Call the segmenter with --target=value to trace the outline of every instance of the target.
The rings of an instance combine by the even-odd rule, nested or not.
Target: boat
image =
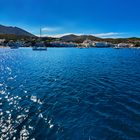
[[[31,48],[36,51],[42,51],[40,50],[44,51],[42,50],[47,50],[47,48],[43,42],[38,42],[40,43],[37,43]]]
[[[35,44],[32,48],[32,50],[37,51],[46,51],[47,49],[47,48],[44,43],[45,42],[41,42],[41,33],[42,29],[40,29],[40,33],[39,42],[35,43]]]

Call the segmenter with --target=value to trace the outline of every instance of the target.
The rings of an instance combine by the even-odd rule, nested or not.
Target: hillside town
[[[58,40],[54,41],[46,42],[48,41],[40,41],[44,43],[46,47],[65,47],[70,48],[68,47],[83,48],[106,48],[110,47],[115,48],[132,48],[136,47],[139,48],[139,47],[132,43],[125,43],[121,42],[123,43],[114,44],[110,42],[97,41],[93,41],[89,39],[84,40],[82,43],[70,42],[66,42]],[[6,39],[0,39],[0,47],[10,47],[11,43],[12,44],[16,46],[17,45],[19,47],[31,47],[37,42],[39,41],[37,40],[26,41],[24,40],[18,40],[16,41],[12,40],[6,41]]]
[[[40,29],[40,36],[36,36],[22,29],[21,28],[8,26],[0,25],[0,47],[11,47],[12,45],[12,48],[27,47],[31,47],[38,46],[35,44],[42,44],[42,46],[47,47],[64,47],[87,48],[106,48],[110,47],[115,48],[139,48],[140,46],[140,38],[132,37],[134,38],[101,38],[91,35],[79,35],[71,34],[63,36],[58,38],[52,37],[47,37],[41,36],[42,34],[42,29]]]

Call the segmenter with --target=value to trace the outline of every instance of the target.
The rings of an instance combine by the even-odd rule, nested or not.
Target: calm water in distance
[[[24,49],[0,49],[0,139],[5,140],[6,138],[10,140],[14,139],[33,140],[140,140],[140,49],[115,49],[111,48],[95,49],[58,48],[48,48],[48,51],[33,51],[30,49],[22,48]]]

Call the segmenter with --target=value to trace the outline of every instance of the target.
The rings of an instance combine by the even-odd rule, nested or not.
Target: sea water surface
[[[115,49],[111,48],[95,49],[58,48],[50,48],[46,51],[33,51],[30,49],[23,48],[21,49],[0,49],[0,140],[14,140],[18,139],[23,140],[98,140],[140,140],[140,50],[136,49]]]

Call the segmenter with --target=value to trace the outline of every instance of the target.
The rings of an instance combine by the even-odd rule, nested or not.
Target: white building
[[[91,47],[113,47],[113,44],[106,42],[102,42],[92,41],[88,39],[86,39],[82,44],[82,46],[86,48]]]
[[[51,45],[54,47],[77,47],[77,44],[72,42],[65,42],[57,41],[53,41],[55,42],[50,42],[50,46]]]
[[[86,48],[93,47],[94,47],[95,43],[95,42],[88,39],[86,39],[81,45]]]
[[[4,43],[5,39],[0,39],[0,45],[2,45]]]
[[[96,42],[95,45],[95,47],[112,47],[112,44],[107,42]]]
[[[129,43],[130,44],[124,43],[121,43],[117,44],[117,47],[120,48],[129,48],[134,47],[134,45]]]
[[[5,43],[5,39],[0,39],[0,46],[5,46],[4,41]]]

